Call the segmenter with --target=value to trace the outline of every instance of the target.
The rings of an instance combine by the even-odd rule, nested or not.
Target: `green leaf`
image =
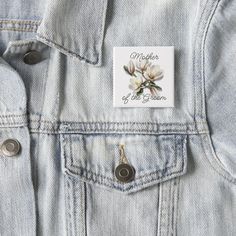
[[[143,89],[141,88],[137,93],[137,95],[139,95],[143,93]]]
[[[155,84],[156,85],[151,85],[157,89],[157,90],[162,91],[162,88],[159,86]]]

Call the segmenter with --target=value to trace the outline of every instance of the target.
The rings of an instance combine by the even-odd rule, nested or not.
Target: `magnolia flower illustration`
[[[164,75],[163,74],[163,70],[161,70],[159,65],[153,65],[149,67],[148,66],[145,72],[144,73],[144,77],[148,80],[154,81],[162,79]]]
[[[142,72],[143,72],[152,64],[147,61],[149,60],[144,59],[146,60],[142,60],[141,62],[138,62],[136,63],[136,67]]]
[[[140,89],[141,89],[141,85],[143,81],[142,77],[141,76],[137,76],[137,77],[134,76],[130,78],[130,83],[129,88],[135,92],[135,93],[139,93]]]
[[[126,67],[124,64],[124,69],[129,75],[133,75],[135,71],[135,66],[132,60],[131,59]]]
[[[128,65],[124,65],[124,70],[131,76],[130,81],[129,87],[135,94],[139,95],[143,93],[145,89],[148,89],[152,95],[157,95],[158,91],[162,91],[162,88],[156,84],[156,81],[159,80],[163,79],[164,75],[164,71],[161,69],[159,65],[155,64],[151,65],[153,64],[146,59],[136,63],[136,67],[132,60],[129,61]]]

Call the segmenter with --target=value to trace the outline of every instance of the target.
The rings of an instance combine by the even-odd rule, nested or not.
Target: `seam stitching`
[[[96,56],[96,61],[92,61],[87,58],[81,55],[84,55],[82,53],[80,56],[80,54],[74,52],[67,49],[61,45],[49,39],[38,33],[37,34],[38,38],[42,40],[45,43],[51,46],[53,46],[67,54],[67,55],[76,57],[77,58],[88,63],[95,65],[98,63],[98,54],[94,55]]]
[[[212,149],[210,144],[209,143],[209,133],[207,137],[207,135],[203,135],[208,139],[207,142],[206,142],[210,150],[208,151],[206,147],[205,148],[205,144],[206,146],[205,141],[203,145],[203,141],[201,137],[200,137],[201,139],[200,144],[201,142],[201,147],[203,148],[205,156],[208,161],[208,162],[215,172],[222,177],[231,183],[234,184],[236,183],[236,178],[231,177],[229,173],[219,164],[217,160],[215,160],[215,155]],[[207,152],[209,152],[212,157],[214,160],[211,160],[208,156]],[[227,175],[225,174],[226,172],[227,174]]]
[[[202,98],[201,111],[202,112],[201,116],[205,115],[204,116],[206,121],[207,120],[206,113],[206,108],[205,91],[205,53],[206,41],[208,34],[211,22],[212,22],[213,17],[214,17],[219,5],[221,1],[222,0],[218,0],[216,4],[210,13],[210,14],[203,33],[204,33],[202,42],[201,51],[201,75],[202,79],[201,84],[202,84],[201,89]]]
[[[159,200],[159,204],[160,212],[159,219],[159,223],[158,228],[159,226],[158,231],[158,236],[162,236],[161,231],[162,233],[162,224],[163,216],[162,218],[163,212],[163,185],[160,184],[159,187],[160,191]]]
[[[13,23],[14,24],[29,24],[29,25],[33,24],[37,24],[37,25],[41,23],[41,21],[39,20],[13,20],[5,19],[1,19],[0,22],[1,25],[2,23],[5,24]]]
[[[15,31],[28,32],[35,32],[38,30],[36,29],[30,29],[16,28],[4,28],[0,27],[1,32],[2,31],[7,30]]]

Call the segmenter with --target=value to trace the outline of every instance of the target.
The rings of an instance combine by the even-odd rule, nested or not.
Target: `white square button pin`
[[[113,103],[114,107],[174,107],[174,46],[157,47],[149,46],[142,47],[113,47]]]

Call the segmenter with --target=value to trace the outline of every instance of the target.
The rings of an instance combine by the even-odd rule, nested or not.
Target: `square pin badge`
[[[151,46],[143,47],[113,47],[113,107],[174,107],[174,47],[172,46],[156,47]]]

